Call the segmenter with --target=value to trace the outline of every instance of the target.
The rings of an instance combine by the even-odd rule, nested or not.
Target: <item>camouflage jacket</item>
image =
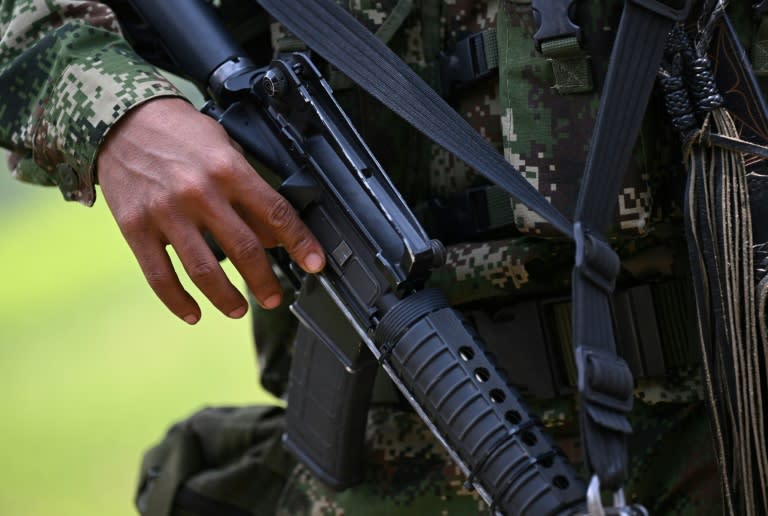
[[[119,25],[111,10],[101,2],[65,0],[3,0],[0,4],[0,89],[2,96],[0,107],[0,145],[11,150],[11,172],[20,180],[59,187],[66,199],[90,205],[95,201],[95,158],[99,145],[115,122],[132,107],[157,96],[181,94],[157,70],[138,56],[122,37]]]

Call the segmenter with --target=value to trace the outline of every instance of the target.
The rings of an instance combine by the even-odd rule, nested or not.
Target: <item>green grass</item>
[[[267,402],[269,398],[258,387],[247,319],[231,322],[196,295],[203,308],[203,320],[195,327],[188,327],[171,315],[151,293],[102,200],[92,210],[62,200],[57,190],[18,184],[0,170],[0,190],[22,196],[0,206],[0,492],[0,516],[133,515],[132,496],[142,450],[161,437],[170,423],[205,405]]]

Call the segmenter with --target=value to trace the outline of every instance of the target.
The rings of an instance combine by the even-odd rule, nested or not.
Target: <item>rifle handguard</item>
[[[387,362],[410,394],[411,400],[438,436],[442,436],[449,451],[469,476],[468,482],[488,491],[494,506],[507,514],[536,515],[573,514],[582,502],[585,487],[562,452],[556,447],[538,420],[531,415],[518,393],[486,350],[473,326],[457,311],[449,307],[441,292],[429,288],[406,298],[383,318],[374,337],[383,353],[382,360]]]

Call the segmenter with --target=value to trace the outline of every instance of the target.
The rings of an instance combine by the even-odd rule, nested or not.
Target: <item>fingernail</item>
[[[281,295],[276,294],[267,298],[263,303],[263,307],[267,309],[273,309],[279,306],[281,302]]]
[[[230,312],[228,315],[231,318],[238,319],[244,316],[247,311],[247,306],[242,306]]]
[[[183,320],[189,324],[192,325],[196,324],[198,322],[199,318],[198,316],[193,314],[186,315],[188,316],[183,317]]]
[[[322,256],[316,253],[311,253],[306,257],[305,262],[305,266],[309,272],[316,272],[320,271],[322,267],[324,262]]]

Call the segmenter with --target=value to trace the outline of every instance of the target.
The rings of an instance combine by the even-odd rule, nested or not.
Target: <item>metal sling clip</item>
[[[623,489],[620,489],[613,494],[613,505],[609,507],[604,507],[600,489],[600,482],[597,475],[593,475],[589,484],[587,492],[587,516],[649,516],[649,513],[645,507],[639,504],[628,506],[626,502]]]

